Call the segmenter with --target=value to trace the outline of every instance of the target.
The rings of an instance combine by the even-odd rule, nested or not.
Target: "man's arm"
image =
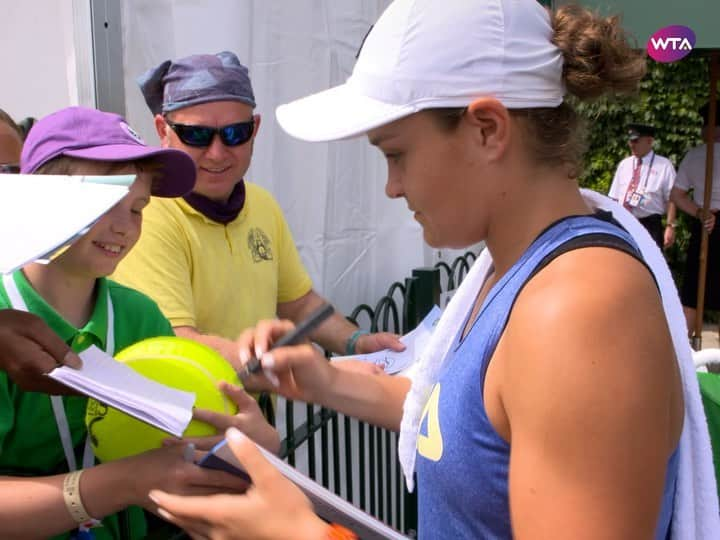
[[[175,326],[173,329],[177,336],[193,340],[206,345],[216,350],[238,370],[242,365],[238,357],[238,348],[235,341],[218,336],[199,332],[195,327],[189,326]]]
[[[668,201],[666,209],[666,223],[669,225],[675,225],[677,216],[677,207],[672,201]]]
[[[608,192],[608,197],[618,201],[620,197],[619,188],[620,179],[619,178],[619,173],[621,168],[622,162],[620,163],[616,169],[615,173]]]
[[[509,487],[513,532],[516,539],[623,539],[652,538],[657,525],[669,456],[677,447],[683,419],[682,392],[673,348],[657,290],[645,267],[623,253],[602,249],[583,249],[558,258],[534,278],[522,292],[489,369],[484,402],[489,403],[488,384],[497,389],[499,405],[490,400],[489,411],[505,421],[505,436],[511,443]]]
[[[691,216],[696,216],[701,207],[694,202],[690,197],[687,190],[677,187],[673,187],[670,193],[670,203],[674,203],[676,207],[680,209]]]
[[[8,309],[0,309],[0,370],[5,371],[13,382],[26,391],[34,391],[52,394],[75,394],[74,390],[49,378],[46,374],[61,365],[77,368],[81,367],[82,361],[46,324],[42,319],[30,313]]]
[[[687,191],[677,187],[673,187],[670,194],[670,201],[686,213],[698,219],[702,220],[704,226],[709,232],[713,229],[715,221],[715,216],[712,212],[704,210],[690,198]]]
[[[664,232],[664,236],[663,247],[666,248],[670,247],[675,241],[675,228],[677,227],[676,206],[673,202],[669,200],[666,209],[666,224]]]
[[[177,336],[193,340],[208,346],[214,349],[228,361],[238,373],[244,389],[250,392],[258,392],[265,389],[262,387],[258,387],[253,378],[249,378],[244,375],[244,363],[240,358],[238,352],[238,345],[236,341],[214,335],[201,333],[196,328],[189,326],[178,326],[173,328]]]
[[[347,351],[348,344],[353,336],[359,330],[356,326],[348,321],[342,314],[335,312],[330,318],[316,329],[311,335],[311,339],[326,349],[341,355],[352,353],[369,353],[389,348],[395,350],[403,350],[404,347],[395,334],[387,333],[363,334],[356,338],[354,351]],[[288,319],[297,324],[327,301],[312,290],[299,299],[288,302],[279,303],[277,307],[278,316],[283,319]]]

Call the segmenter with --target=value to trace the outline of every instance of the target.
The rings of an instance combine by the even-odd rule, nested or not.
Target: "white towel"
[[[626,210],[615,201],[589,190],[581,190],[589,207],[610,211],[636,241],[646,262],[654,274],[660,288],[664,308],[680,369],[684,389],[685,411],[684,425],[680,440],[678,477],[673,512],[671,538],[679,540],[720,540],[720,517],[709,436],[690,347],[688,342],[685,320],[676,288],[662,253],[643,226]],[[467,315],[492,264],[488,251],[484,249],[446,308],[427,347],[412,374],[412,385],[405,402],[398,451],[408,487],[412,491],[417,439],[423,409],[447,356],[448,350]]]

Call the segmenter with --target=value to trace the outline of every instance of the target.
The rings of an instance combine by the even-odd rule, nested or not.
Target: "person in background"
[[[106,279],[137,240],[140,233],[143,210],[151,196],[176,197],[190,190],[195,182],[195,168],[191,159],[181,151],[147,147],[119,115],[71,106],[38,121],[25,142],[20,162],[22,174],[42,174],[137,175],[126,196],[103,216],[78,240],[47,264],[31,263],[10,275],[4,275],[0,287],[0,309],[10,308],[39,316],[68,347],[77,353],[94,344],[110,354],[149,337],[174,335],[170,325],[151,298]],[[185,459],[186,444],[176,444],[127,458],[95,466],[85,422],[87,397],[78,395],[58,396],[23,390],[5,373],[0,371],[0,538],[87,538],[128,540],[145,538],[146,526],[142,508],[152,511],[156,508],[146,494],[154,486],[185,494],[244,489],[244,484],[228,474],[201,469]],[[216,415],[200,410],[194,415],[221,430],[235,424],[275,452],[280,444],[276,433],[264,420],[256,403],[248,396],[238,399],[239,388],[223,388],[231,399],[235,399],[242,409],[236,416]],[[55,340],[47,347],[55,357],[63,353]]]
[[[620,162],[615,173],[608,196],[618,201],[640,221],[661,249],[670,247],[675,240],[676,216],[676,207],[670,200],[670,195],[675,179],[675,169],[669,159],[653,152],[653,144],[656,131],[653,126],[642,124],[630,124],[627,129],[628,139],[631,155]],[[666,216],[664,225],[662,218]]]
[[[692,217],[690,229],[690,236],[683,273],[683,283],[680,293],[681,300],[683,305],[689,334],[693,331],[696,315],[700,250],[703,227],[708,231],[709,237],[706,272],[704,310],[720,310],[720,230],[715,226],[716,214],[720,208],[720,112],[716,112],[712,188],[709,208],[703,210],[705,187],[705,167],[707,147],[705,143],[688,150],[679,167],[676,182],[671,194],[671,199],[677,207]],[[706,141],[709,122],[709,104],[705,104],[698,112],[703,121],[702,136]]]
[[[23,140],[20,128],[6,112],[0,109],[0,173],[15,173],[19,172],[19,163]]]
[[[311,281],[301,261],[282,210],[269,192],[244,178],[251,162],[254,141],[260,130],[261,116],[253,112],[256,104],[248,71],[230,51],[214,55],[202,54],[165,62],[151,69],[137,80],[154,118],[155,127],[163,147],[184,150],[195,160],[198,178],[194,191],[176,200],[153,199],[146,210],[146,226],[136,248],[117,269],[114,278],[153,297],[172,324],[177,335],[196,340],[216,349],[234,365],[241,366],[236,339],[243,330],[263,319],[277,316],[299,322],[326,301],[313,290]],[[366,334],[336,312],[312,334],[311,338],[330,351],[342,354],[366,353],[388,348],[403,349],[396,335],[387,333]]]
[[[30,130],[34,124],[37,120],[33,117],[26,117],[17,123],[22,136],[23,140],[26,138]]]
[[[551,12],[534,0],[394,0],[369,32],[347,83],[277,108],[277,120],[288,133],[303,140],[324,141],[363,135],[387,158],[386,195],[408,205],[430,246],[461,248],[484,240],[488,246],[446,308],[412,378],[339,371],[308,344],[270,349],[271,345],[294,326],[290,321],[265,321],[241,336],[241,354],[263,350],[262,366],[277,378],[277,393],[324,406],[400,433],[399,454],[408,483],[417,472],[419,539],[666,539],[677,521],[673,512],[681,454],[679,444],[684,418],[684,389],[659,290],[634,238],[599,206],[616,207],[603,197],[581,193],[578,186],[584,143],[578,135],[579,119],[565,95],[584,100],[610,92],[636,91],[646,69],[643,53],[630,47],[616,17],[604,18],[572,3]],[[342,537],[315,515],[307,499],[232,431],[234,450],[255,483],[246,495],[186,498],[151,492],[164,515],[200,538],[309,539]]]

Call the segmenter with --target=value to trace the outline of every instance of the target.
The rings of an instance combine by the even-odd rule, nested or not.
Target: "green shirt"
[[[79,329],[70,324],[33,289],[20,270],[12,275],[29,312],[41,317],[73,350],[81,351],[93,344],[105,351],[108,324],[107,303],[108,291],[114,308],[115,353],[148,337],[174,335],[170,324],[151,299],[139,292],[103,278],[97,280],[97,299],[90,319],[84,327]],[[48,395],[35,392],[25,392],[18,387],[0,370],[0,475],[27,476],[43,476],[57,474],[67,471],[66,460]],[[80,396],[64,396],[63,400],[78,463],[82,463],[82,452],[86,436],[85,413],[87,398]],[[103,519],[104,526],[92,530],[98,540],[120,539],[117,514]],[[142,538],[145,534],[145,524],[141,508],[134,507],[129,510],[131,539]],[[0,310],[11,307],[5,288],[0,279]],[[61,539],[68,538],[68,533],[53,538]]]

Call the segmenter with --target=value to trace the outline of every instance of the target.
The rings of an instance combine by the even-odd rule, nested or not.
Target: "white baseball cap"
[[[427,108],[464,107],[480,96],[492,96],[509,108],[557,107],[562,101],[565,92],[562,80],[562,52],[551,42],[552,32],[548,12],[535,0],[395,0],[387,8],[367,36],[352,73],[346,83],[278,107],[275,115],[282,128],[292,136],[309,141],[328,141],[358,136],[372,129]]]

